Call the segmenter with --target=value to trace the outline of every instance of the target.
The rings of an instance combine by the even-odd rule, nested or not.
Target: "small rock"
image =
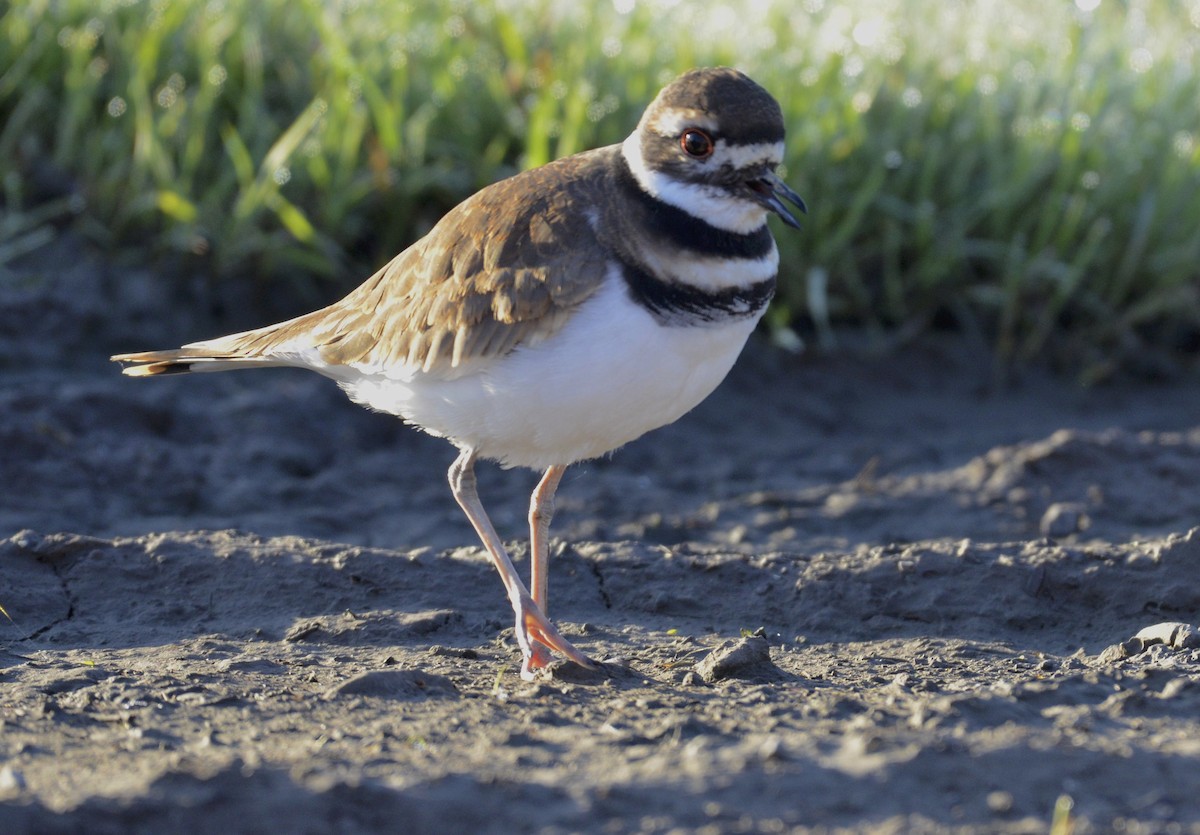
[[[41,546],[44,539],[42,535],[30,529],[23,529],[11,537],[10,541],[18,548],[25,551],[37,552]]]
[[[287,630],[283,638],[284,642],[297,642],[305,639],[320,631],[322,627],[319,621],[312,620],[310,621],[302,621],[297,623]]]
[[[1084,506],[1078,503],[1060,502],[1049,505],[1040,520],[1039,529],[1043,536],[1051,538],[1063,538],[1082,531],[1089,527],[1091,523]]]
[[[325,691],[325,698],[330,699],[352,695],[405,699],[450,696],[457,696],[457,690],[452,681],[444,676],[429,673],[422,670],[389,668],[361,673]]]
[[[1176,650],[1200,647],[1200,633],[1190,624],[1179,622],[1164,622],[1147,627],[1141,630],[1128,640],[1108,647],[1100,654],[1099,659],[1103,663],[1110,663],[1140,654],[1150,647],[1161,644]]]
[[[1196,631],[1192,625],[1180,622],[1165,622],[1141,629],[1133,638],[1142,640],[1146,646],[1162,643],[1173,649],[1182,649],[1200,646],[1200,632]]]
[[[555,681],[569,684],[594,683],[609,677],[616,675],[628,676],[632,671],[628,668],[628,660],[623,658],[616,658],[617,663],[610,666],[607,661],[602,662],[594,669],[588,669],[565,660],[557,660],[541,671],[545,676]]]
[[[773,735],[766,738],[759,746],[756,753],[759,758],[764,761],[777,761],[786,759],[781,740],[778,736]]]
[[[1099,660],[1103,663],[1111,663],[1140,654],[1145,648],[1144,642],[1139,638],[1134,638],[1108,647],[1100,653]]]
[[[726,678],[747,676],[762,672],[765,667],[771,666],[768,641],[762,636],[751,636],[732,641],[723,642],[695,665],[695,670],[705,682],[710,683]]]
[[[1165,685],[1159,695],[1159,698],[1166,700],[1179,697],[1181,694],[1191,690],[1196,686],[1187,678],[1179,677],[1171,680]]]
[[[1006,791],[997,790],[991,792],[987,795],[986,802],[990,811],[997,814],[1004,814],[1009,812],[1013,809],[1014,800],[1013,795]]]
[[[22,772],[15,769],[9,764],[0,769],[0,795],[10,795],[23,791],[26,787],[26,782]]]

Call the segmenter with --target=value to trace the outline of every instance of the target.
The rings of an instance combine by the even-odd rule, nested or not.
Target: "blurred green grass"
[[[300,294],[322,279],[348,287],[429,228],[442,213],[471,192],[503,176],[579,150],[621,140],[660,85],[689,66],[732,63],[776,94],[790,123],[787,178],[812,207],[802,234],[781,230],[781,290],[769,320],[780,335],[793,328],[828,346],[843,323],[867,328],[886,345],[938,328],[964,329],[993,345],[1000,362],[1020,364],[1048,357],[1092,379],[1155,358],[1189,357],[1200,338],[1200,0],[1005,1],[739,0],[730,3],[368,0],[30,0],[0,5],[0,265],[47,242],[55,224],[70,223],[93,241],[160,266],[165,277],[284,282]]]

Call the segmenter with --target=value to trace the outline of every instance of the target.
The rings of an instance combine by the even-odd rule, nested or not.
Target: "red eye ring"
[[[696,128],[687,128],[680,136],[680,146],[685,153],[696,159],[705,159],[712,155],[715,149],[715,144],[711,137],[703,131]]]

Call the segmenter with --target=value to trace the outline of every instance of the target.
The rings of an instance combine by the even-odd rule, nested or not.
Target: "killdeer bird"
[[[450,487],[499,572],[515,614],[523,677],[532,678],[556,650],[583,667],[595,666],[546,618],[548,534],[558,483],[571,463],[597,458],[685,414],[708,396],[727,374],[773,295],[779,255],[766,221],[770,212],[799,228],[783,199],[805,211],[804,201],[775,174],[784,152],[785,129],[779,105],[768,92],[736,69],[710,68],[686,72],[659,93],[625,142],[571,156],[488,186],[453,209],[429,232],[336,304],[279,324],[168,350],[116,355],[130,377],[276,366],[307,368],[334,379],[357,404],[394,415],[452,443],[461,451],[449,470]],[[478,497],[473,465],[480,458],[543,472],[529,503],[531,591],[524,585]]]

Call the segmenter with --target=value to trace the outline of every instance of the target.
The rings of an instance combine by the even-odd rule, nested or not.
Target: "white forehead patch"
[[[668,108],[659,112],[655,112],[647,122],[646,127],[653,132],[665,136],[678,136],[687,128],[698,128],[705,131],[712,132],[717,131],[717,122],[701,111],[689,108]]]

